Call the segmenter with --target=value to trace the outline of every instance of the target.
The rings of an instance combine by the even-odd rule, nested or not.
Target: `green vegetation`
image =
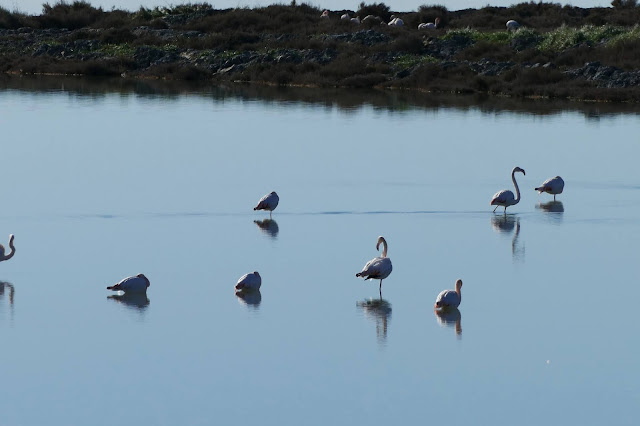
[[[510,6],[450,11],[442,5],[420,6],[416,11],[398,12],[383,3],[360,3],[357,10],[331,10],[329,19],[319,18],[323,10],[305,3],[276,4],[258,8],[216,9],[207,3],[191,3],[167,7],[141,8],[133,12],[95,8],[87,1],[60,2],[44,5],[41,15],[31,16],[0,8],[0,71],[8,73],[49,73],[126,76],[135,78],[198,79],[328,87],[398,87],[436,92],[489,93],[516,96],[572,97],[614,100],[640,100],[640,9],[635,2],[622,0],[612,8],[581,8],[553,3],[529,2]],[[362,18],[370,14],[379,18],[360,24],[339,20],[343,12]],[[383,25],[393,13],[406,23],[400,28]],[[516,19],[521,25],[517,31],[507,31],[505,24],[508,19]],[[418,30],[419,23],[434,22],[438,18],[438,29]],[[581,69],[587,63],[595,64],[587,72]]]

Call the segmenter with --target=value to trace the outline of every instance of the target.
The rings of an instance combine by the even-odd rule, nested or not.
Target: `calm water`
[[[636,302],[640,297],[638,254],[640,242],[640,114],[608,105],[548,104],[490,100],[421,98],[405,93],[292,91],[272,89],[196,89],[138,83],[107,84],[73,80],[8,80],[0,92],[1,163],[3,175],[0,238],[6,246],[9,233],[15,233],[16,256],[0,265],[0,332],[1,340],[0,425],[53,425],[367,424],[376,425],[425,423],[531,425],[635,425],[640,404],[640,343]],[[354,276],[374,256],[377,235],[385,235],[394,267],[379,296],[377,282],[364,282]],[[510,172],[516,164],[527,171],[517,176],[523,200],[504,214],[492,214],[489,199],[498,190],[511,187]],[[152,281],[147,298],[115,298],[104,287],[141,271]],[[438,318],[431,309],[437,293],[453,286],[458,277],[465,281],[459,315]],[[257,269],[263,277],[262,293],[246,300],[235,297],[233,286],[240,275]],[[567,181],[559,204],[550,205],[551,195],[538,195],[532,188],[558,173]],[[259,198],[275,188],[281,201],[269,224],[268,214],[251,211]]]

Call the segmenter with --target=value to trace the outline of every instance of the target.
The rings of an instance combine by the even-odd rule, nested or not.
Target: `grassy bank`
[[[218,10],[205,3],[189,4],[166,8],[141,8],[134,12],[96,8],[85,2],[47,4],[40,15],[32,16],[0,9],[0,71],[15,74],[36,74],[45,73],[197,80],[258,82],[279,85],[308,85],[326,87],[390,87],[439,92],[487,93],[513,96],[571,98],[597,100],[640,101],[640,25],[640,7],[586,9],[549,3],[523,3],[507,8],[489,7],[452,12],[441,6],[422,6],[415,12],[395,12],[383,3],[361,4],[358,11],[331,11],[328,19],[321,18],[322,9],[304,4]],[[405,21],[403,27],[391,27],[372,20],[358,24],[339,19],[343,13],[361,17],[373,14],[386,23],[393,14]],[[418,23],[434,21],[440,19],[439,29],[418,31]],[[507,31],[505,24],[511,18],[521,23],[518,31]]]

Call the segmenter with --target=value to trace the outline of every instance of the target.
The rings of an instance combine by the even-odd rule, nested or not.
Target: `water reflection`
[[[13,285],[11,283],[3,281],[0,281],[0,300],[4,299],[5,290],[9,291],[8,292],[9,298],[9,302],[10,306],[13,306],[14,302],[15,289]]]
[[[15,288],[10,282],[0,281],[0,302],[4,301],[5,290],[8,294],[9,306],[9,312],[11,323],[13,323],[14,311],[14,306]]]
[[[379,299],[372,299],[356,302],[357,307],[361,308],[364,312],[365,316],[375,321],[376,325],[376,334],[378,343],[382,344],[386,343],[389,322],[392,310],[391,305],[387,300],[381,298]]]
[[[107,298],[114,301],[118,302],[129,308],[142,312],[147,308],[150,303],[145,291],[145,293],[138,293],[134,292],[132,293],[116,294],[108,296]]]
[[[461,322],[461,315],[460,311],[456,308],[448,308],[446,309],[435,309],[434,313],[439,324],[444,327],[454,327],[456,335],[460,338],[462,333]]]
[[[512,256],[513,260],[524,261],[525,249],[524,244],[519,244],[518,240],[520,231],[520,219],[518,216],[505,214],[503,215],[493,215],[491,218],[491,224],[493,229],[499,233],[504,234],[509,234],[515,230],[512,240],[511,246],[512,248]]]
[[[583,103],[564,100],[532,100],[513,98],[505,98],[481,94],[477,95],[448,95],[426,94],[416,91],[406,91],[370,89],[355,90],[302,88],[294,87],[247,85],[229,85],[214,87],[208,82],[172,81],[147,79],[143,80],[116,78],[92,79],[55,76],[15,76],[0,75],[0,90],[12,89],[28,92],[65,92],[73,96],[79,96],[99,100],[109,94],[116,93],[124,98],[130,95],[148,98],[161,98],[165,100],[179,100],[185,94],[207,97],[220,102],[230,99],[242,101],[259,100],[265,102],[297,103],[329,109],[337,108],[345,112],[353,111],[364,106],[370,106],[377,110],[404,111],[412,109],[433,110],[441,108],[455,108],[462,111],[478,110],[485,114],[494,114],[506,111],[514,113],[531,114],[542,116],[560,114],[567,110],[581,112],[588,120],[594,120],[620,113],[633,114],[640,114],[640,106],[616,102],[600,103],[587,102]]]
[[[262,298],[260,290],[249,289],[247,290],[241,290],[236,292],[235,294],[240,302],[250,308],[258,309],[261,302]]]
[[[562,201],[548,201],[550,202],[543,203],[539,202],[535,207],[539,209],[548,214],[547,216],[550,220],[552,222],[557,224],[561,223],[563,218],[564,208]]]
[[[260,221],[255,219],[254,222],[260,229],[264,233],[275,239],[276,239],[279,231],[278,225],[276,221],[272,219],[265,219]]]

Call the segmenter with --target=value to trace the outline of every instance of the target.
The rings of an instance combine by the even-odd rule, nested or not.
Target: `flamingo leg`
[[[554,193],[554,203],[556,200],[556,196]]]
[[[379,291],[380,297],[382,300],[381,291],[382,280],[380,280]]]
[[[504,208],[504,212],[506,215],[506,207],[508,206],[505,206]]]
[[[495,213],[496,210],[498,206],[497,204],[493,211]]]

